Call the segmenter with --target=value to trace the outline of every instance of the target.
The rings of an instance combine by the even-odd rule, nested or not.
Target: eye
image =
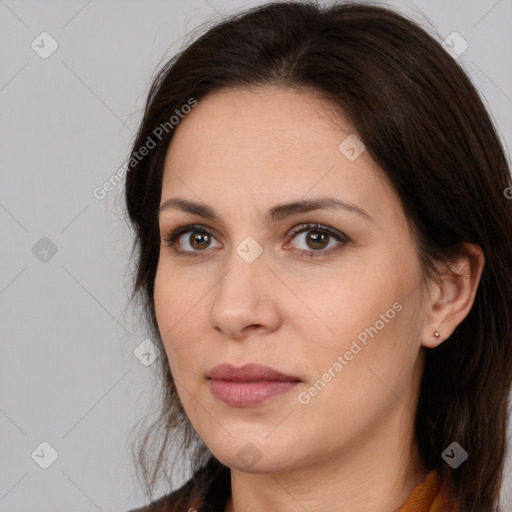
[[[310,257],[320,256],[325,255],[333,251],[332,247],[337,245],[336,242],[340,245],[344,245],[351,240],[344,234],[327,226],[316,224],[304,224],[296,227],[288,234],[294,236],[294,238],[302,239],[303,247],[298,249],[298,251]],[[329,238],[333,239],[334,243],[329,244]]]
[[[310,244],[296,250],[304,256],[312,257],[325,255],[333,251],[332,246],[336,246],[336,243],[331,244],[327,243],[329,238],[341,245],[347,244],[350,240],[346,235],[332,228],[318,224],[302,224],[292,229],[287,235],[296,238],[303,233],[308,236],[302,237],[305,244]],[[169,235],[162,238],[177,254],[194,257],[205,255],[205,250],[209,248],[211,243],[215,238],[209,230],[200,225],[188,225],[177,228]]]
[[[173,248],[176,253],[194,257],[195,256],[200,256],[204,254],[204,250],[208,248],[212,239],[215,239],[210,231],[199,225],[188,225],[176,229],[168,236],[163,238],[163,241],[167,242],[168,246]],[[183,236],[188,234],[190,236]]]

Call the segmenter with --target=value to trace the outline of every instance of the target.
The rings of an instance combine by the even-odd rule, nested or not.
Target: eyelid
[[[173,247],[177,253],[185,253],[189,254],[194,253],[199,255],[207,253],[208,249],[203,251],[199,251],[177,250],[175,246],[181,236],[187,233],[192,232],[198,232],[205,233],[214,238],[217,238],[215,234],[213,229],[203,225],[199,224],[188,224],[186,225],[182,225],[173,230],[167,235],[161,237],[161,241],[162,240],[168,243],[167,247]]]
[[[288,231],[287,236],[293,236],[306,231],[314,231],[315,229],[320,232],[325,233],[332,237],[338,238],[342,240],[347,243],[352,240],[344,233],[330,226],[318,223],[313,223],[309,222],[300,224]]]

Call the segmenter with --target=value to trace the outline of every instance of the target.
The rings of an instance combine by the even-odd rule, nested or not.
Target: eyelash
[[[194,251],[182,250],[178,248],[176,243],[181,235],[191,232],[206,234],[211,237],[215,236],[207,229],[200,225],[186,225],[176,229],[162,240],[168,243],[167,247],[171,247],[177,254],[189,257],[200,257],[205,255],[207,251]],[[332,237],[343,245],[347,244],[350,240],[346,235],[331,228],[318,224],[301,224],[290,231],[286,236],[294,236],[307,231],[312,231]],[[314,257],[327,255],[333,251],[333,249],[322,251],[306,250],[298,249],[297,251],[303,255],[312,258]]]

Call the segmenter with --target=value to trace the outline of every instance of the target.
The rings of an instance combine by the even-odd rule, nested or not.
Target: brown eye
[[[300,252],[306,254],[311,257],[325,255],[334,250],[336,245],[341,246],[349,242],[349,238],[342,233],[329,227],[315,224],[304,224],[293,229],[289,235],[293,235],[294,240],[302,238],[302,247],[297,248]],[[334,244],[328,244],[332,240]]]
[[[315,231],[310,231],[306,238],[306,243],[310,245],[311,248],[316,249],[324,249],[328,242],[328,235]]]
[[[201,256],[204,251],[211,247],[212,240],[216,238],[206,229],[200,226],[190,225],[180,227],[168,236],[162,239],[179,254],[194,256]]]
[[[197,250],[203,250],[207,248],[211,239],[209,234],[202,232],[193,232],[189,237],[189,242],[190,246]]]

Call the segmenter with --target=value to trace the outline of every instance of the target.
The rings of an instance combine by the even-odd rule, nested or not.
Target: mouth
[[[301,380],[297,377],[284,374],[266,366],[254,364],[247,364],[239,368],[233,366],[229,364],[223,364],[214,367],[207,376],[212,394],[224,403],[234,407],[240,407],[255,406],[263,403],[294,388]]]
[[[207,377],[214,380],[223,380],[235,382],[279,381],[299,381],[299,377],[284,374],[270,367],[258,364],[246,364],[241,367],[237,368],[230,364],[225,364],[217,365],[211,369]]]

